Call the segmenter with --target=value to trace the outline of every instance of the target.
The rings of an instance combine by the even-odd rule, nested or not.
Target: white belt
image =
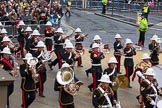
[[[134,57],[129,57],[125,56],[125,58],[132,58]]]
[[[148,96],[152,97],[156,97],[158,95],[154,94],[148,94]]]
[[[102,105],[101,108],[109,108],[111,106],[107,105]]]
[[[53,37],[45,37],[45,39],[53,39]]]
[[[64,45],[64,43],[54,43],[54,45]]]
[[[101,64],[92,64],[92,66],[101,66]]]
[[[82,42],[74,42],[77,43],[84,43]]]

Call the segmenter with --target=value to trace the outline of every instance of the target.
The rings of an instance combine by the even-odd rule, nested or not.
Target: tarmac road
[[[91,94],[88,89],[87,87],[92,81],[92,77],[87,78],[85,74],[85,70],[89,68],[91,66],[89,56],[88,50],[89,46],[92,41],[94,35],[97,34],[101,35],[103,44],[104,43],[110,43],[112,49],[112,43],[114,42],[114,37],[116,33],[120,33],[124,39],[128,37],[131,38],[135,44],[138,40],[138,33],[139,35],[137,28],[133,26],[105,18],[98,16],[94,15],[94,13],[85,11],[72,10],[72,16],[70,17],[64,17],[63,19],[70,29],[80,27],[82,30],[84,34],[89,34],[89,38],[85,40],[84,45],[85,49],[85,53],[83,56],[83,66],[85,67],[75,67],[75,73],[77,78],[84,82],[84,84],[80,89],[78,93],[74,98],[75,98],[75,104],[76,108],[93,108],[91,100]],[[58,99],[58,92],[54,92],[53,87],[54,83],[56,72],[57,74],[58,66],[52,67],[55,69],[51,72],[47,64],[47,72],[48,76],[47,80],[45,84],[45,90],[44,94],[47,96],[45,98],[39,97],[38,94],[36,99],[32,105],[31,104],[30,108],[59,108]],[[122,108],[139,108],[138,103],[135,97],[139,94],[139,89],[137,81],[137,77],[135,81],[131,83],[133,87],[132,89],[128,88],[122,89],[118,89],[118,95]],[[21,102],[21,91],[20,87],[21,79],[20,76],[15,82],[15,90],[10,99],[11,104],[11,108],[20,108]],[[148,44],[150,41],[150,39],[154,33],[153,30],[149,30],[146,37],[146,46],[145,50],[141,52],[137,52],[137,54],[134,58],[134,60],[135,64],[139,62],[140,62],[143,52],[148,52],[147,49]],[[112,50],[111,50],[110,54],[106,55],[106,58],[101,62],[104,70],[107,66],[107,62],[109,58],[113,55],[113,50]],[[123,66],[123,61],[124,57],[122,57],[121,66],[121,70],[122,74],[125,74],[125,70]],[[159,30],[156,34],[160,34]],[[162,63],[161,59],[159,63]],[[160,53],[160,58],[162,57]],[[20,62],[20,60],[17,61]]]

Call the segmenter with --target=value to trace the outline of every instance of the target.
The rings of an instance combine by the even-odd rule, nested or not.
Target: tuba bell
[[[72,68],[71,69],[69,65],[68,67],[62,67],[58,72],[56,76],[56,79],[58,83],[64,86],[64,90],[68,93],[72,95],[76,95],[78,90],[81,85],[83,85],[83,83],[81,82],[75,82],[74,77],[74,72]],[[65,63],[62,65],[66,64],[68,63]]]

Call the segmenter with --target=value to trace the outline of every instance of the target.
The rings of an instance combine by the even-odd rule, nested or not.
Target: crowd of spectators
[[[62,7],[58,2],[49,2],[49,3],[45,1],[36,0],[32,1],[20,1],[19,3],[15,1],[11,0],[9,1],[4,1],[0,2],[0,20],[3,24],[4,21],[6,25],[8,24],[17,25],[21,19],[22,20],[26,23],[24,24],[44,24],[48,21],[49,21],[54,25],[59,22],[57,21],[63,16]]]

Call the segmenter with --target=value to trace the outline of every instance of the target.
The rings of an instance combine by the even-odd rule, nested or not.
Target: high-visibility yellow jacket
[[[148,29],[148,23],[146,19],[147,18],[142,18],[144,19],[141,19],[139,26],[139,31],[141,31],[146,32]]]
[[[66,5],[70,7],[72,3],[70,2],[72,1],[68,1],[67,3],[68,4]]]
[[[107,2],[107,0],[102,0],[102,4],[105,5],[107,5],[108,0]]]
[[[143,13],[148,13],[149,11],[149,7],[148,6],[144,6],[143,9]]]

